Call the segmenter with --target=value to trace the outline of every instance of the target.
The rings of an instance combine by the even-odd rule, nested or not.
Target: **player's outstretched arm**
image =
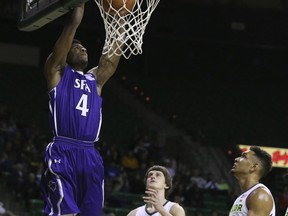
[[[101,95],[102,88],[104,85],[115,72],[119,63],[121,56],[115,55],[115,54],[110,57],[109,58],[108,54],[105,54],[100,57],[99,64],[98,66],[90,70],[89,72],[91,72],[95,74],[97,81],[97,90],[99,95]]]
[[[122,43],[121,40],[123,40],[125,36],[124,33],[124,29],[121,29],[119,30],[120,34],[122,30],[123,34],[123,36],[114,40],[112,46],[113,46],[113,50],[117,50],[120,53],[112,54],[111,56],[111,53],[104,54],[100,57],[99,64],[97,67],[91,69],[89,72],[94,74],[96,76],[97,82],[97,90],[99,95],[101,95],[102,88],[104,85],[110,78],[115,72],[118,66],[121,57],[120,48]],[[119,21],[120,25],[124,26],[124,25],[125,19],[124,21],[123,17],[119,17]],[[104,49],[102,53],[106,53],[104,51]],[[123,49],[123,44],[122,47]]]
[[[71,47],[76,31],[82,20],[84,12],[84,3],[83,3],[73,9],[70,13],[67,18],[66,23],[59,38],[58,39],[55,44],[52,52],[47,59],[45,65],[44,70],[44,74],[47,81],[49,91],[57,85],[61,78],[61,73],[66,65],[66,61],[67,55]]]

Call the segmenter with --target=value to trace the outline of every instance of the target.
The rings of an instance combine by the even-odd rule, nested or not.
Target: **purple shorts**
[[[104,196],[103,180],[104,174],[103,162],[101,157],[95,148],[93,142],[85,142],[62,137],[55,137],[53,141],[47,145],[45,155],[44,170],[41,181],[41,187],[45,204],[45,208],[44,211],[46,215],[57,216],[67,214],[73,214],[77,213],[83,216],[100,216],[102,211]]]

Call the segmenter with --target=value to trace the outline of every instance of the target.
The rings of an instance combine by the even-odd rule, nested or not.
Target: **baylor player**
[[[271,171],[272,167],[272,163],[271,156],[265,151],[256,146],[252,146],[248,151],[243,152],[241,156],[235,159],[235,162],[230,172],[235,176],[238,181],[242,194],[236,199],[230,211],[229,216],[276,216],[275,211],[275,205],[273,197],[269,189],[264,185],[259,182],[261,178]]]

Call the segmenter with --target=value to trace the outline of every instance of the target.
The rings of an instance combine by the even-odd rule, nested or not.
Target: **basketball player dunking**
[[[70,216],[74,215],[91,216],[101,215],[103,203],[103,165],[101,157],[98,152],[94,147],[94,144],[98,139],[102,119],[101,112],[102,100],[100,96],[102,88],[106,82],[114,73],[120,60],[119,56],[114,55],[110,57],[102,55],[99,61],[99,66],[94,68],[85,73],[84,70],[88,64],[88,57],[86,48],[78,41],[73,39],[77,29],[81,22],[84,12],[84,4],[81,4],[72,10],[63,30],[45,64],[44,73],[47,83],[50,101],[49,100],[50,121],[54,137],[53,141],[48,144],[46,148],[43,173],[41,183],[45,204],[45,214],[53,216],[65,215]]]
[[[259,182],[261,178],[271,171],[272,163],[271,156],[265,151],[256,146],[252,146],[249,150],[242,153],[241,157],[236,158],[233,166],[231,172],[237,179],[240,186],[241,191],[241,195],[236,199],[230,211],[229,216],[276,216],[275,211],[275,205],[273,197],[271,193],[267,187]]]

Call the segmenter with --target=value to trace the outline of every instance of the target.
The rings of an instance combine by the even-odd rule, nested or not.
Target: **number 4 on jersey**
[[[83,116],[87,116],[87,112],[89,112],[89,109],[87,107],[88,95],[84,94],[83,93],[76,107],[76,109],[81,111],[81,115]]]

